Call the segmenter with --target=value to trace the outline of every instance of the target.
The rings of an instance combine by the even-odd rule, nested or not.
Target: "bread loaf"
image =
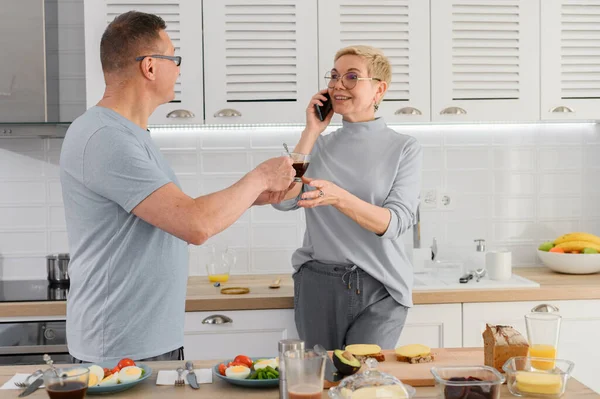
[[[492,325],[486,324],[486,328],[483,333],[484,347],[484,365],[496,368],[498,371],[503,372],[502,367],[509,358],[517,356],[527,356],[529,347],[527,340],[515,329],[510,326]]]

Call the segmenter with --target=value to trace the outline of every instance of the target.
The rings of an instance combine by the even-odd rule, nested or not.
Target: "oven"
[[[0,365],[14,365],[37,364],[43,363],[43,355],[48,353],[56,364],[63,363],[71,363],[71,358],[68,352],[66,338],[66,320],[48,320],[46,321],[22,321],[0,322]]]

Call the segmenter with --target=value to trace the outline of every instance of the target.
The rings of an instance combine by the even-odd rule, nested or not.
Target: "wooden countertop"
[[[415,292],[412,297],[415,304],[532,301],[600,299],[600,274],[584,275],[569,275],[556,273],[544,267],[538,268],[521,268],[515,269],[516,274],[540,283],[540,288],[522,288],[499,290],[454,290]],[[188,281],[186,311],[252,310],[263,309],[293,309],[293,282],[290,275],[238,275],[231,277],[230,281],[218,288],[213,287],[204,276],[191,276]],[[66,302],[20,302],[0,303],[0,317],[49,316],[64,316],[66,312]],[[250,288],[250,293],[243,295],[220,295],[220,288],[241,286]],[[281,278],[281,286],[278,290],[268,288],[269,284],[277,278]]]
[[[153,370],[152,376],[129,390],[111,395],[110,398],[129,399],[159,399],[182,399],[186,398],[207,399],[221,398],[226,399],[260,399],[279,398],[278,388],[260,389],[243,388],[231,385],[215,377],[212,384],[201,384],[199,390],[194,390],[189,387],[157,386],[156,379],[159,370],[164,369],[173,370],[178,366],[182,365],[182,362],[149,362],[148,364]],[[567,390],[562,399],[599,399],[600,395],[596,393],[572,377],[568,383]],[[30,373],[43,366],[6,366],[0,367],[0,385],[5,383],[16,373]],[[435,398],[438,391],[433,387],[417,388],[416,398]],[[194,361],[194,368],[208,368],[217,363],[217,361]],[[16,398],[19,391],[13,390],[0,390],[0,398]],[[38,390],[27,398],[48,398],[45,390]],[[501,399],[515,398],[509,392],[505,384],[501,391]],[[323,390],[322,399],[328,398],[327,391]]]

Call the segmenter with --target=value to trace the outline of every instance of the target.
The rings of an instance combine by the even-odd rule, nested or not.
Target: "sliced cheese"
[[[516,387],[519,391],[528,393],[551,394],[559,394],[562,389],[562,377],[557,374],[534,372],[520,371],[516,373]]]
[[[428,356],[431,352],[431,348],[425,345],[417,344],[410,344],[412,345],[407,345],[396,348],[395,351],[396,355],[403,357],[410,358],[421,357]]]
[[[387,386],[374,386],[361,388],[351,393],[351,399],[401,399],[408,398],[408,394],[403,386],[397,385],[389,385]]]
[[[381,347],[377,345],[373,344],[355,344],[351,345],[345,346],[345,350],[351,353],[356,356],[365,356],[375,354],[381,352]]]

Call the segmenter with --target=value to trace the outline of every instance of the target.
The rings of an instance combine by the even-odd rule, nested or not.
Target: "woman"
[[[311,161],[303,182],[292,188],[283,202],[275,207],[284,211],[305,208],[307,226],[303,246],[293,254],[296,323],[299,334],[309,348],[319,343],[331,350],[351,344],[377,344],[385,349],[394,348],[402,330],[412,299],[413,270],[399,238],[414,222],[419,200],[422,157],[420,146],[414,138],[399,134],[387,127],[383,119],[374,116],[391,80],[391,65],[381,51],[368,46],[353,46],[339,50],[335,56],[335,66],[325,77],[329,79],[328,88],[314,95],[307,108],[307,123],[295,152],[311,154]],[[316,117],[315,105],[323,105],[325,91],[331,96],[333,110],[322,122]],[[343,115],[343,126],[329,135],[320,136],[331,120],[333,112]]]

